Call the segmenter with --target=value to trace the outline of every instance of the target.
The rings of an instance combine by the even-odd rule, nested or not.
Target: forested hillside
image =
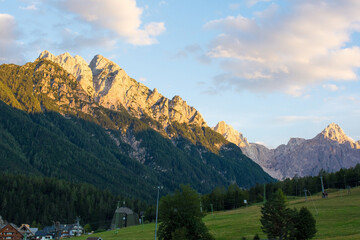
[[[19,225],[23,223],[31,224],[37,226],[52,225],[54,220],[70,224],[75,222],[76,217],[80,217],[83,224],[89,223],[95,230],[99,228],[106,229],[108,228],[112,219],[118,201],[125,202],[126,206],[131,207],[135,212],[145,211],[147,207],[145,203],[137,200],[133,200],[112,194],[109,190],[100,190],[89,184],[74,184],[67,181],[38,176],[31,176],[7,174],[0,175],[0,198],[1,216],[8,221]]]
[[[2,86],[0,94],[0,131],[1,137],[0,141],[1,171],[12,173],[22,173],[60,178],[75,182],[88,182],[100,188],[108,188],[114,193],[129,197],[134,197],[148,201],[154,199],[154,186],[164,186],[164,193],[175,190],[181,184],[189,184],[199,191],[205,193],[217,186],[226,186],[233,182],[242,187],[249,187],[274,180],[249,158],[242,154],[241,150],[207,127],[174,123],[164,130],[160,123],[145,115],[140,118],[133,117],[123,108],[114,110],[102,107],[86,94],[74,77],[55,63],[45,60],[41,60],[22,66],[0,65],[0,82]]]

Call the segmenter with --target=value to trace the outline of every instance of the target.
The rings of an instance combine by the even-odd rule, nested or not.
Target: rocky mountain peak
[[[250,146],[246,138],[242,137],[244,136],[236,130],[231,126],[227,124],[223,121],[221,121],[212,129],[215,131],[219,133],[224,136],[226,140],[235,144],[240,147]]]
[[[182,123],[188,123],[195,124],[199,126],[207,126],[201,114],[194,108],[190,106],[179,96],[175,96],[170,100],[159,93],[157,89],[151,90],[143,84],[129,77],[125,71],[115,63],[101,55],[96,55],[88,65],[85,60],[79,56],[72,57],[69,53],[66,53],[56,56],[47,51],[43,51],[40,55],[38,59],[47,59],[58,64],[75,77],[80,83],[82,87],[90,96],[94,97],[95,101],[104,107],[117,110],[123,107],[129,111],[133,115],[137,117],[145,115],[149,116],[158,121],[165,127],[175,121]]]
[[[48,51],[47,50],[43,50],[45,51],[41,52],[38,58],[41,59],[48,59],[52,61],[54,58],[55,60],[55,56]]]
[[[338,143],[342,144],[347,142],[350,143],[355,144],[355,141],[346,135],[339,125],[335,124],[336,123],[332,123],[328,125],[320,134],[323,138],[338,142]]]
[[[92,72],[99,70],[107,69],[112,70],[116,68],[121,69],[119,66],[110,60],[106,58],[101,55],[98,54],[97,56],[96,54],[90,63],[89,67],[94,71]]]
[[[268,173],[273,177],[279,179],[283,179],[287,177],[317,175],[321,169],[331,172],[337,171],[341,168],[348,168],[354,166],[359,162],[360,150],[360,141],[356,142],[345,134],[338,124],[332,123],[327,126],[324,130],[315,137],[311,139],[295,138],[291,138],[287,144],[283,144],[274,149],[269,149],[262,145],[254,143],[241,142],[240,139],[247,139],[223,121],[217,124],[214,130],[224,136],[229,141],[239,146],[245,155],[249,157],[257,163]]]
[[[87,63],[82,57],[78,56],[72,57],[68,52],[64,53],[57,56],[55,56],[48,51],[46,50],[39,55],[38,59],[45,59],[49,60],[58,64],[68,72],[74,76],[88,95],[93,96],[94,93],[93,82],[92,72]]]

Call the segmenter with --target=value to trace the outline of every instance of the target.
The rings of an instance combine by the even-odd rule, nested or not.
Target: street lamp
[[[159,193],[160,189],[164,188],[162,186],[158,186],[157,189],[158,189],[157,194],[157,203],[156,214],[156,218],[155,233],[155,240],[156,240],[157,233],[157,229],[158,215],[158,211],[159,197]]]

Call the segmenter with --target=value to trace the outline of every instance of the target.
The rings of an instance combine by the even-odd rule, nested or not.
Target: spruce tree
[[[286,207],[286,199],[281,189],[278,189],[276,193],[272,197],[272,198],[267,201],[261,209],[262,216],[260,220],[262,225],[262,229],[264,233],[266,233],[269,239],[277,238],[281,240],[288,239],[290,235],[290,231],[293,227],[293,211]]]
[[[296,230],[295,238],[298,240],[304,240],[313,238],[317,231],[316,228],[316,221],[309,210],[305,207],[302,207],[297,216],[295,227],[297,231]]]

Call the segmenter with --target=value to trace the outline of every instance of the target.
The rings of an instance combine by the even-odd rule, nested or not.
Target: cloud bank
[[[141,17],[144,10],[136,6],[136,0],[63,0],[61,3],[61,7],[74,14],[83,21],[87,22],[96,28],[106,29],[111,31],[121,38],[125,39],[129,43],[135,45],[150,45],[158,42],[156,37],[165,31],[165,24],[162,22],[153,22],[142,24]]]
[[[15,19],[12,15],[1,13],[0,14],[0,63],[17,63],[22,62],[23,58],[21,54],[21,48],[16,41],[17,36],[16,31],[17,25]]]
[[[272,5],[262,12],[254,13],[254,18],[247,18],[241,15],[228,17],[211,21],[205,25],[205,29],[215,29],[221,33],[212,41],[211,46],[207,54],[212,58],[219,59],[224,73],[215,78],[216,87],[233,88],[237,90],[245,89],[260,92],[266,92],[281,91],[291,95],[298,96],[302,95],[308,86],[322,84],[330,80],[334,82],[353,81],[359,79],[356,72],[360,65],[360,47],[352,44],[352,36],[360,32],[360,1],[354,0],[332,1],[320,1],[305,0],[301,1],[292,1],[293,5],[288,12],[281,11],[281,6]]]

